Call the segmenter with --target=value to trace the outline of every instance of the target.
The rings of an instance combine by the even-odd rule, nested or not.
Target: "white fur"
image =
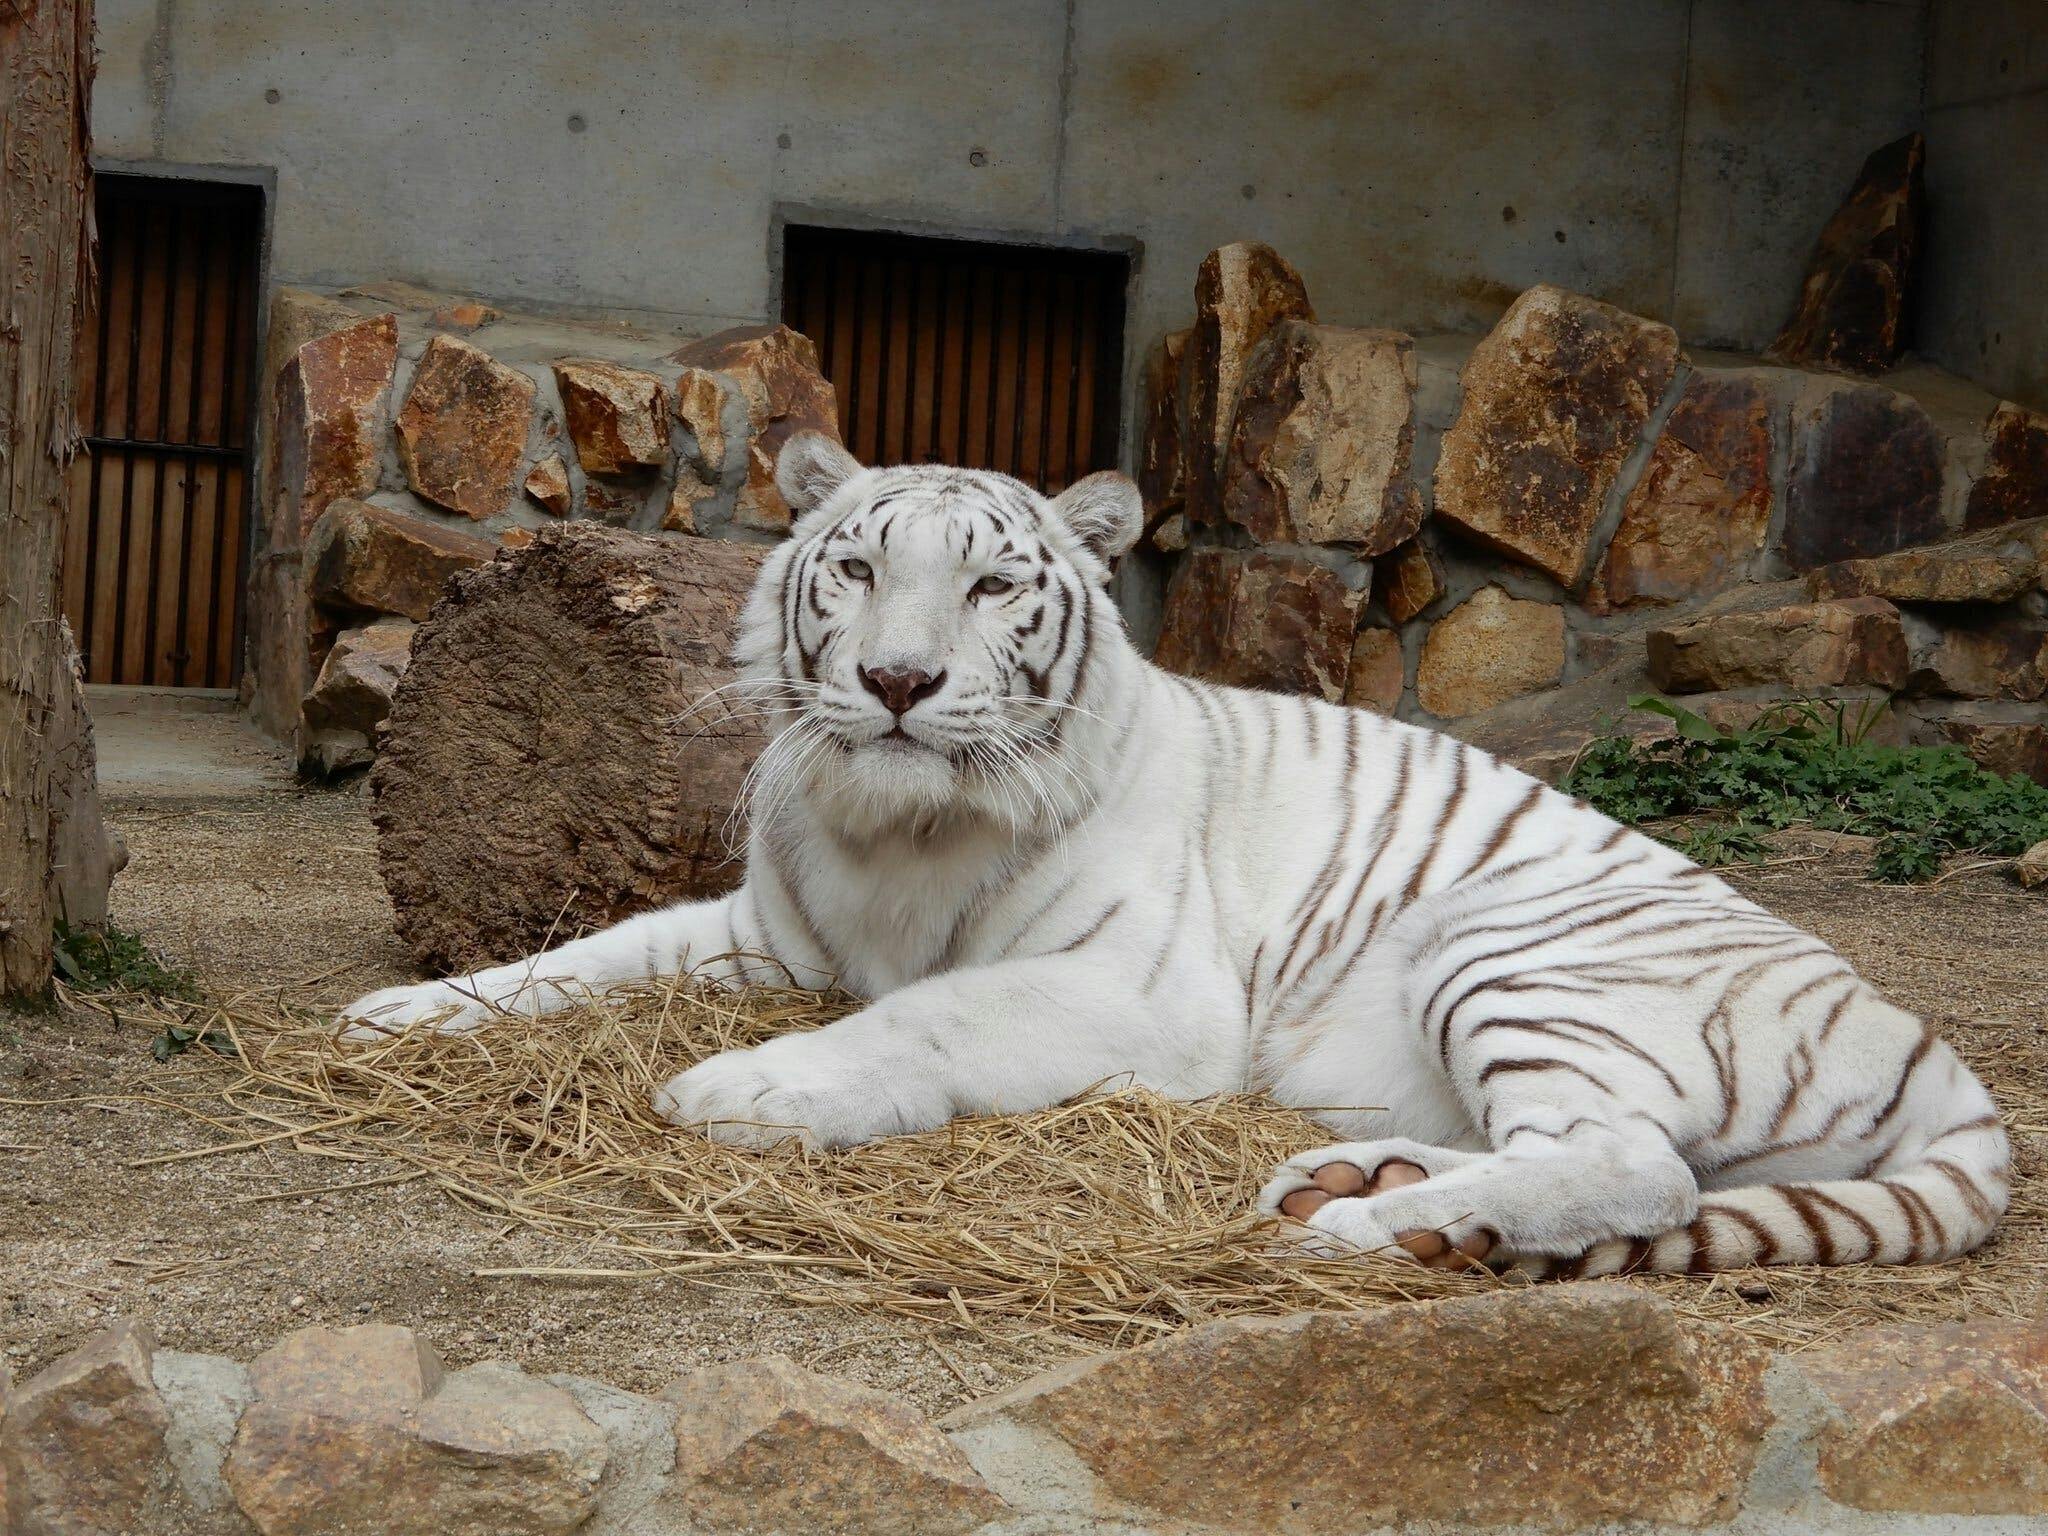
[[[1360,711],[1190,682],[1155,669],[1131,649],[1103,583],[1140,523],[1136,491],[1119,476],[1091,476],[1051,503],[1000,475],[934,468],[862,469],[830,440],[806,434],[785,448],[779,479],[801,521],[767,563],[741,622],[739,708],[764,711],[778,728],[752,784],[748,877],[731,897],[651,913],[521,962],[362,998],[347,1011],[360,1029],[467,1028],[499,1009],[538,1016],[589,990],[692,967],[726,982],[762,972],[848,987],[870,1005],[828,1028],[707,1059],[660,1090],[660,1113],[719,1139],[761,1145],[792,1133],[831,1148],[939,1126],[955,1116],[1042,1108],[1112,1079],[1189,1097],[1258,1087],[1313,1110],[1346,1140],[1286,1164],[1261,1199],[1270,1211],[1323,1161],[1408,1158],[1432,1177],[1371,1199],[1331,1201],[1313,1218],[1313,1241],[1336,1250],[1383,1247],[1408,1228],[1494,1233],[1506,1254],[1586,1271],[1723,1266],[1759,1260],[1935,1259],[1981,1242],[2006,1202],[2006,1143],[1981,1086],[1919,1022],[1874,994],[1834,953],[1666,849],[1457,741]],[[944,673],[943,686],[897,721],[860,680],[860,666]],[[992,575],[1021,583],[1005,593],[976,587]]]

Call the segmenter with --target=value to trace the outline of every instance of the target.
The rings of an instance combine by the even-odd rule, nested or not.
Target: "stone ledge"
[[[1724,1329],[1684,1322],[1656,1295],[1621,1282],[1516,1287],[1368,1312],[1242,1319],[1205,1325],[1141,1347],[1077,1360],[931,1423],[904,1402],[769,1359],[692,1372],[653,1398],[570,1376],[539,1379],[504,1361],[447,1372],[427,1343],[403,1327],[304,1328],[251,1363],[158,1350],[148,1328],[124,1321],[18,1384],[0,1374],[0,1505],[8,1532],[309,1536],[350,1531],[472,1533],[922,1532],[1116,1530],[1315,1533],[1372,1529],[1891,1531],[1930,1515],[1947,1531],[2027,1529],[2048,1510],[2048,1321],[1866,1328],[1803,1354],[1778,1356]]]

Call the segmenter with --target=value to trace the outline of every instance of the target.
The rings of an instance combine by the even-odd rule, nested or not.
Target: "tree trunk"
[[[73,347],[93,242],[90,218],[89,105],[93,59],[92,0],[0,0],[0,307],[0,609],[0,995],[41,991],[50,977],[52,928],[60,906],[57,844],[65,802],[78,803],[78,786],[63,777],[77,755],[61,748],[77,703],[77,682],[59,609],[59,559],[68,467],[78,441],[73,406]]]
[[[733,813],[745,775],[766,738],[753,711],[729,695],[705,705],[705,696],[734,677],[727,657],[738,616],[766,550],[699,538],[655,539],[581,522],[543,531],[530,548],[457,575],[416,636],[372,777],[381,869],[402,937],[430,969],[449,970],[508,960],[648,908],[731,889],[741,875],[742,828]]]

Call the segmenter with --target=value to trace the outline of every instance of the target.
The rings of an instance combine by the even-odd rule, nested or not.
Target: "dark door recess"
[[[94,683],[227,688],[237,683],[249,477],[250,400],[261,245],[262,194],[252,187],[105,174],[97,177],[98,280],[80,335],[76,404],[88,451],[75,462],[64,561],[64,605]]]
[[[870,464],[941,462],[1000,470],[1050,493],[1089,472],[1117,465],[1127,259],[1126,255],[793,225],[784,230],[783,321],[812,338],[837,393],[842,434],[855,455]]]

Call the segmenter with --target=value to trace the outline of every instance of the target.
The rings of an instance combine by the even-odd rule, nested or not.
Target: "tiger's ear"
[[[1116,471],[1102,471],[1090,474],[1071,485],[1052,502],[1052,509],[1106,566],[1134,544],[1143,528],[1143,508],[1141,494],[1132,479]]]
[[[835,438],[821,431],[802,431],[791,436],[783,444],[776,459],[775,476],[777,488],[793,512],[800,516],[818,509],[843,484],[864,468]]]

